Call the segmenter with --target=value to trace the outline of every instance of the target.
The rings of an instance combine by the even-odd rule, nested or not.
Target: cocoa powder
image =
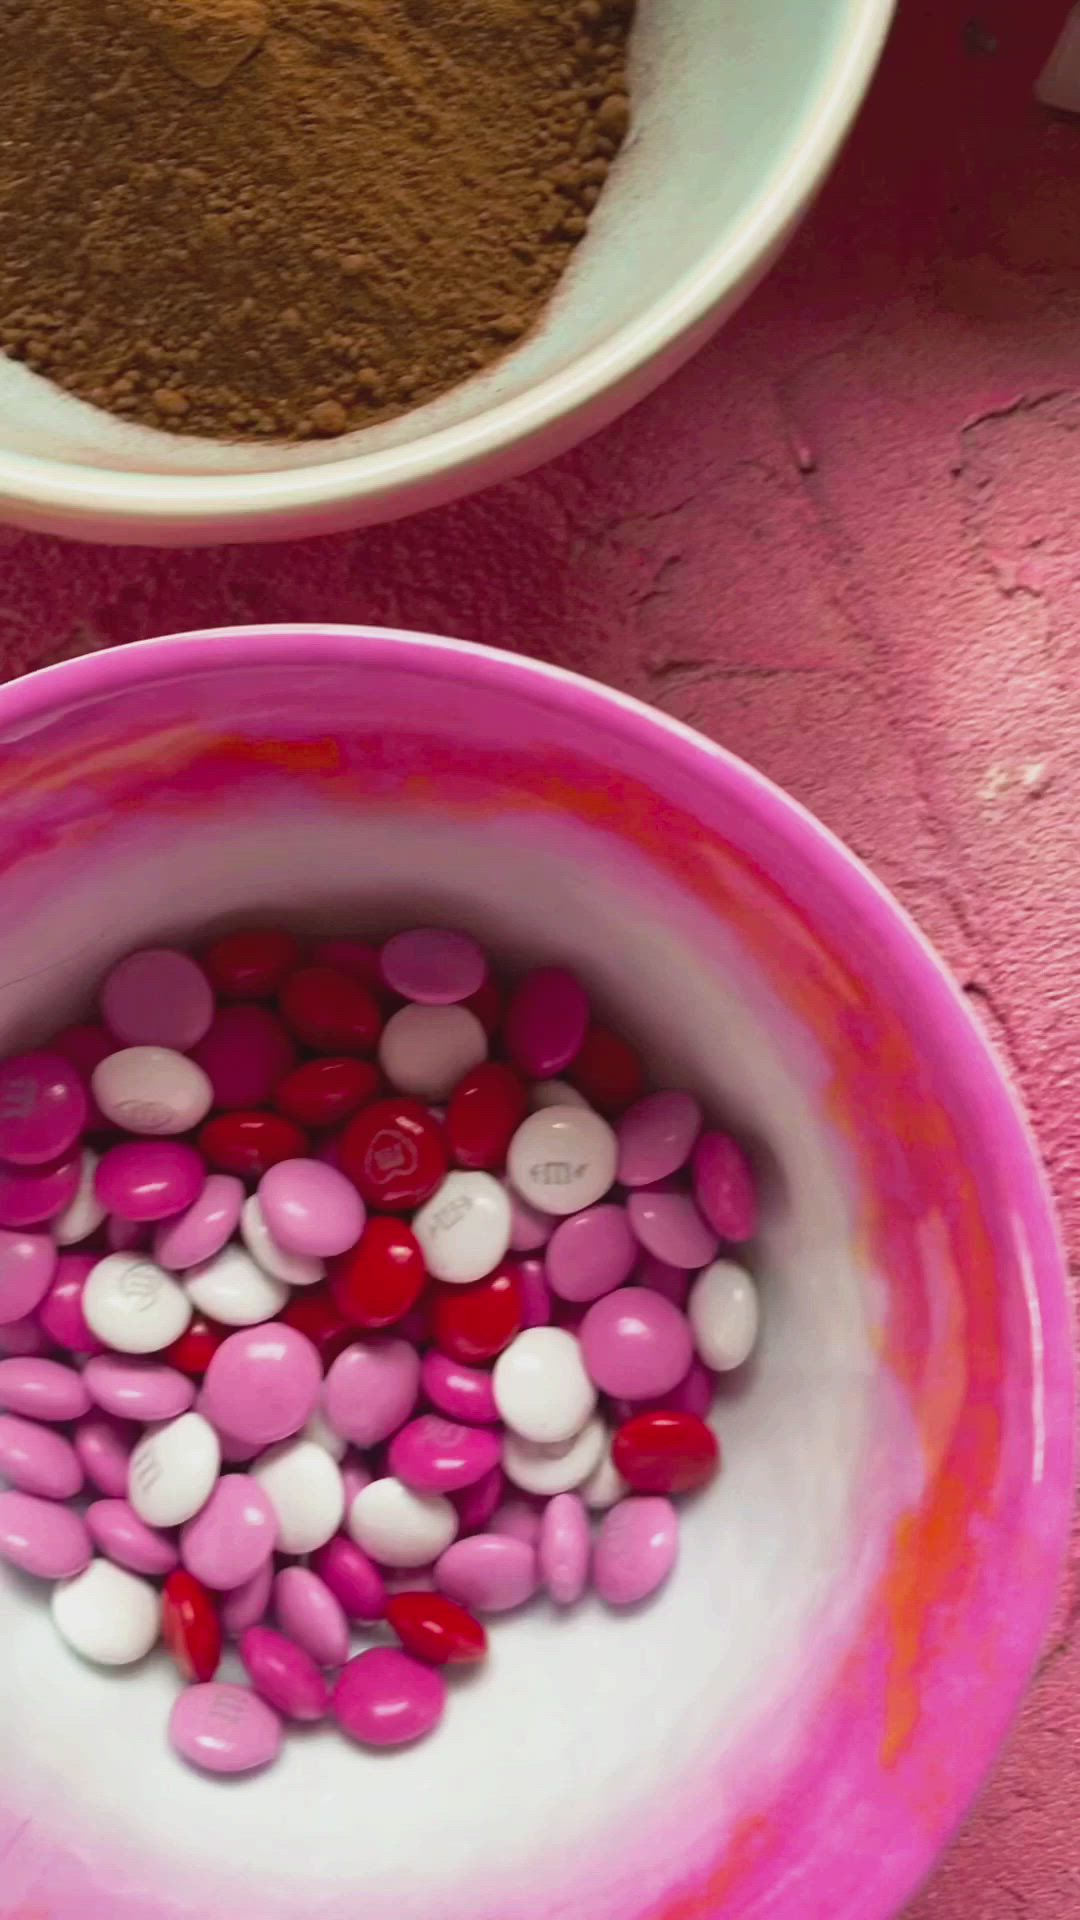
[[[429,400],[487,365],[534,327],[585,228],[630,121],[624,60],[635,0],[0,0],[0,62],[5,96],[0,151],[0,347],[83,399],[148,425],[224,438],[304,437],[359,428]]]

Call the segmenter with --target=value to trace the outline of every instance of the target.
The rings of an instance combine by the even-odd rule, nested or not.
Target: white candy
[[[200,1413],[188,1412],[148,1433],[132,1451],[128,1469],[128,1500],[140,1518],[156,1528],[181,1525],[202,1509],[212,1492],[220,1471],[220,1447],[216,1431]]]
[[[520,1333],[497,1359],[492,1378],[494,1397],[503,1421],[515,1433],[528,1440],[544,1444],[559,1444],[570,1440],[582,1430],[596,1406],[597,1393],[583,1363],[579,1342],[573,1333],[557,1327],[536,1327]]]
[[[289,1286],[306,1286],[318,1283],[325,1276],[325,1262],[318,1257],[292,1253],[281,1247],[269,1231],[257,1194],[251,1194],[245,1202],[242,1210],[240,1228],[246,1248],[262,1270]]]
[[[513,1187],[530,1205],[547,1214],[566,1216],[600,1201],[614,1183],[617,1159],[617,1142],[613,1129],[591,1109],[566,1105],[544,1108],[528,1116],[517,1129],[509,1146],[507,1169]]]
[[[184,1277],[183,1286],[189,1300],[198,1311],[221,1324],[235,1327],[259,1324],[270,1319],[281,1310],[289,1296],[288,1285],[265,1271],[246,1249],[231,1243],[210,1259],[188,1270]]]
[[[317,1408],[297,1437],[308,1440],[321,1447],[336,1461],[341,1462],[347,1450],[348,1442],[329,1423],[322,1411]]]
[[[572,1439],[560,1445],[545,1445],[530,1441],[509,1431],[504,1437],[502,1463],[507,1477],[523,1491],[550,1496],[577,1488],[590,1478],[601,1461],[606,1441],[604,1422],[598,1417],[593,1419]]]
[[[52,1620],[63,1639],[84,1658],[108,1666],[126,1665],[142,1659],[156,1643],[160,1628],[161,1604],[153,1584],[104,1559],[94,1559],[81,1573],[56,1585],[51,1598]]]
[[[379,1061],[389,1082],[401,1092],[428,1101],[445,1101],[463,1077],[488,1057],[487,1036],[481,1023],[469,1009],[461,1005],[448,1006],[409,1004],[393,1014],[384,1028],[379,1043]]]
[[[393,1476],[374,1481],[354,1496],[346,1525],[354,1542],[383,1565],[398,1568],[413,1568],[430,1564],[453,1542],[458,1530],[458,1515],[450,1500],[441,1495],[417,1493]]]
[[[82,1150],[79,1186],[74,1197],[66,1208],[52,1220],[50,1230],[55,1243],[61,1247],[76,1245],[93,1234],[106,1218],[107,1209],[97,1197],[94,1184],[99,1158],[90,1147]]]
[[[630,1489],[614,1464],[611,1454],[611,1433],[605,1436],[604,1452],[599,1464],[580,1486],[578,1490],[586,1505],[593,1510],[606,1510],[629,1493]]]
[[[434,1194],[414,1215],[411,1225],[423,1253],[428,1273],[440,1281],[464,1285],[485,1277],[504,1259],[510,1244],[512,1217],[510,1198],[501,1183],[486,1172],[455,1171],[448,1174]]]
[[[278,1546],[282,1552],[295,1555],[313,1552],[330,1540],[342,1521],[345,1507],[344,1483],[339,1467],[325,1447],[312,1439],[294,1438],[268,1449],[248,1470],[267,1494],[278,1518]]]
[[[691,1286],[686,1311],[693,1332],[697,1353],[705,1365],[717,1371],[729,1371],[743,1364],[752,1352],[758,1338],[760,1311],[757,1290],[751,1275],[733,1261],[717,1260],[699,1274]]]
[[[195,1062],[171,1048],[138,1046],[121,1050],[104,1058],[92,1073],[91,1086],[98,1105],[109,1120],[131,1132],[142,1135],[170,1135],[185,1132],[203,1121],[213,1102],[213,1089],[209,1077]]]
[[[556,1078],[533,1083],[529,1090],[528,1103],[530,1111],[538,1111],[556,1106],[589,1109],[590,1104],[583,1094],[567,1082]]]
[[[92,1332],[109,1348],[128,1354],[150,1354],[169,1346],[184,1333],[192,1316],[192,1304],[180,1284],[142,1252],[121,1252],[105,1256],[91,1269],[83,1289],[82,1304],[84,1316]]]

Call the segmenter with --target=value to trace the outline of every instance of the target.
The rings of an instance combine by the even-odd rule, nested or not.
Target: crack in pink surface
[[[1080,1026],[1074,1011],[1080,943],[1080,545],[1075,510],[1080,491],[1080,126],[1034,107],[1030,86],[1062,21],[1065,0],[985,0],[974,37],[964,0],[901,0],[901,18],[872,98],[834,182],[768,283],[709,349],[659,394],[599,438],[536,475],[407,523],[271,549],[165,553],[74,548],[40,537],[0,532],[0,656],[7,674],[151,633],[248,620],[374,621],[454,633],[535,654],[626,688],[721,739],[806,802],[877,869],[952,963],[1020,1080],[1056,1185],[1074,1261],[1080,1245]],[[911,1920],[1055,1920],[1080,1908],[1080,1558],[1075,1551],[1070,1588],[1039,1685],[979,1813],[915,1908]]]

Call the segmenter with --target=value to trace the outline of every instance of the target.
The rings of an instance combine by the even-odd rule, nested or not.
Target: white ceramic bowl
[[[540,463],[614,418],[684,361],[754,285],[815,193],[862,98],[886,32],[894,0],[641,0],[634,55],[635,126],[587,236],[541,329],[494,370],[405,417],[338,440],[297,446],[229,446],[130,426],[70,398],[18,364],[0,358],[0,519],[85,539],[176,543],[283,538],[383,520],[436,505]]]

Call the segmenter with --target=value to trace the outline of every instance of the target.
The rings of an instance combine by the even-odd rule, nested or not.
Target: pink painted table
[[[901,0],[899,23],[870,103],[821,205],[766,286],[695,364],[619,425],[560,463],[473,501],[383,530],[276,548],[189,553],[84,549],[0,531],[0,658],[7,673],[151,633],[244,620],[382,621],[516,647],[611,681],[718,737],[800,797],[865,857],[915,914],[955,968],[1022,1085],[1055,1180],[1073,1255],[1080,1245],[1080,413],[1080,125],[1036,108],[1031,83],[1062,22],[1067,0]],[[1057,1630],[1024,1718],[970,1827],[913,1910],[912,1920],[1058,1920],[1080,1913],[1080,1570],[1075,1566]]]

